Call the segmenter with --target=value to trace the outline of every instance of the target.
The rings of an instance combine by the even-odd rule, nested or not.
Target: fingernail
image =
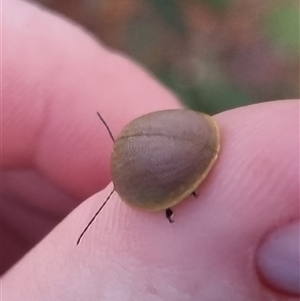
[[[300,295],[300,224],[298,221],[289,224],[277,229],[271,233],[262,241],[257,254],[257,265],[259,273],[264,283],[275,289],[285,293],[296,295]]]

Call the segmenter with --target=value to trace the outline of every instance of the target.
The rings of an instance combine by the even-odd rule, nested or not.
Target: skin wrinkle
[[[32,168],[37,167],[37,163],[36,162],[38,157],[37,155],[39,152],[39,144],[40,146],[42,140],[45,133],[46,125],[47,124],[49,119],[51,120],[50,116],[50,112],[51,102],[47,97],[46,100],[42,100],[38,103],[42,103],[43,109],[38,109],[39,113],[44,117],[39,117],[39,124],[35,126],[35,129],[37,129],[34,134],[34,143],[29,144],[25,144],[26,148],[31,149],[28,153],[28,157],[26,159],[28,165],[27,168]],[[24,153],[24,148],[20,148],[20,152]]]
[[[42,121],[39,127],[39,130],[37,134],[36,142],[36,146],[35,151],[34,151],[32,160],[33,166],[34,167],[36,168],[38,165],[38,160],[39,146],[41,145],[43,137],[43,134],[45,134],[45,131],[47,127],[47,125],[51,119],[50,117],[51,113],[51,103],[48,98],[46,99],[48,100],[44,101],[44,108],[43,110],[44,114],[43,118],[41,118]],[[40,171],[45,178],[46,180],[47,178],[47,174]]]

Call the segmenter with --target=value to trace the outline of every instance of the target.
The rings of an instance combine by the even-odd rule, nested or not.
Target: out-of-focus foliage
[[[271,12],[270,16],[266,20],[265,26],[267,34],[278,50],[283,52],[283,55],[289,56],[290,55],[295,55],[299,56],[299,39],[300,33],[299,14],[300,12],[294,6],[281,4],[281,5],[275,8],[275,11]],[[289,60],[289,57],[286,58]]]
[[[64,14],[82,24],[109,46],[127,54],[138,61],[178,94],[184,103],[189,107],[213,114],[231,108],[257,102],[285,98],[299,97],[299,0],[226,0],[71,0],[36,0],[47,6]]]

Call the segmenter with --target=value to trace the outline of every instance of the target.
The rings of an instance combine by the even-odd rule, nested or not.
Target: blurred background
[[[108,46],[126,54],[136,60],[176,93],[186,106],[212,114],[232,108],[258,102],[278,99],[299,98],[299,0],[124,0],[35,0],[43,5],[64,15],[82,25]]]

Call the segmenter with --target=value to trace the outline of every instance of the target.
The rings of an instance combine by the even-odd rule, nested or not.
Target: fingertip
[[[152,111],[180,107],[176,97],[139,66],[124,56],[106,48],[79,26],[57,15],[27,2],[14,0],[4,2],[6,14],[3,23],[3,28],[5,60],[3,60],[3,93],[4,97],[3,108],[3,163],[6,168],[33,165],[48,178],[72,196],[84,199],[106,185],[110,179],[109,166],[109,159],[112,143],[96,115],[97,110],[101,113],[116,136],[126,123],[136,117]]]
[[[271,289],[280,291],[287,294],[299,296],[300,294],[300,225],[299,221],[295,221],[280,227],[274,230],[265,237],[261,243],[256,256],[258,270],[264,283]]]

